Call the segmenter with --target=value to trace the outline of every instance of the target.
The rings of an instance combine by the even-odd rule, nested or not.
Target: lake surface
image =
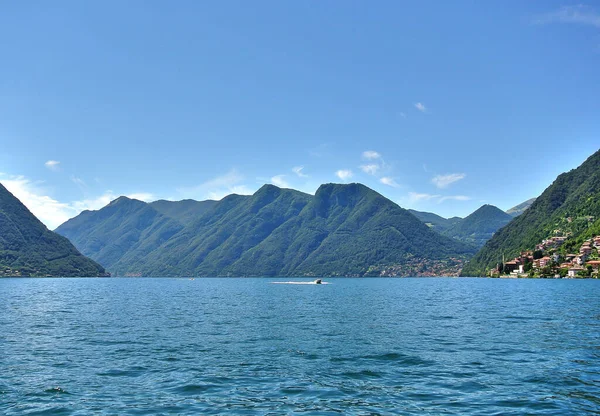
[[[471,415],[572,414],[600,414],[600,280],[516,280],[429,278],[417,279],[325,279],[330,285],[291,285],[270,283],[289,279],[0,279],[0,413],[5,414],[340,414],[450,414]]]

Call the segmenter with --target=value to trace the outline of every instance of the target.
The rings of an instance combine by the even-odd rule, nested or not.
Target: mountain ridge
[[[452,260],[457,264],[475,252],[471,247],[435,233],[406,210],[362,184],[322,184],[314,195],[266,184],[250,196],[230,195],[215,203],[207,210],[186,224],[175,222],[180,228],[165,240],[140,250],[142,237],[108,268],[118,275],[136,274],[154,276],[279,275],[378,275],[385,272],[397,273],[408,263],[417,264],[419,259],[443,263]],[[92,252],[89,242],[103,239],[88,233],[99,225],[80,225],[78,235],[72,235],[73,242],[93,258],[105,248]],[[130,232],[131,223],[123,219],[117,228],[126,233]],[[86,214],[80,223],[93,222],[93,218]],[[63,233],[66,229],[61,225],[56,231]],[[150,204],[149,208],[159,214]]]

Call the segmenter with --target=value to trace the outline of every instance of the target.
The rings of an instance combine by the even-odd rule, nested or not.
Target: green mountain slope
[[[471,214],[443,231],[442,234],[466,243],[471,244],[479,248],[483,246],[494,234],[498,230],[510,222],[514,218],[497,207],[485,204],[481,207]]]
[[[271,185],[265,185],[251,196],[230,195],[222,200],[206,215],[184,229],[146,260],[133,261],[128,265],[130,271],[152,276],[168,276],[191,275],[212,276],[233,274],[238,275],[247,275],[232,270],[231,266],[238,260],[243,253],[259,244],[281,225],[298,214],[310,200],[311,196],[294,190],[281,189]],[[260,264],[265,270],[269,269],[268,263]]]
[[[188,200],[174,201],[160,200],[149,203],[150,206],[159,212],[185,225],[189,224],[216,206],[217,201],[212,200],[198,201],[187,199]]]
[[[506,213],[514,217],[521,215],[521,214],[535,202],[536,198],[532,198],[519,204],[514,207],[513,207],[506,211]]]
[[[567,245],[576,243],[596,233],[600,233],[600,150],[584,162],[580,167],[569,172],[560,175],[525,212],[495,234],[466,266],[463,270],[462,275],[485,275],[487,271],[501,261],[503,255],[509,258],[516,256],[520,251],[531,250],[544,239],[558,234],[565,235],[570,235]]]
[[[444,231],[462,220],[463,219],[459,217],[445,218],[433,213],[416,211],[416,210],[409,209],[408,211],[415,216],[424,223],[435,231],[440,232],[440,233]]]
[[[388,266],[405,264],[415,258],[438,260],[469,254],[472,250],[466,246],[444,238],[433,232],[407,211],[370,189],[360,184],[340,185],[328,184],[320,187],[312,199],[297,217],[293,218],[278,229],[261,244],[244,254],[228,271],[238,274],[248,270],[250,274],[259,274],[262,270],[254,265],[262,263],[262,259],[270,259],[276,267],[269,270],[270,274],[293,275],[377,275]]]
[[[153,247],[141,256],[135,250],[131,250],[110,268],[118,274],[140,274],[150,276],[210,276],[379,275],[386,270],[398,274],[403,272],[402,265],[416,264],[424,270],[428,262],[470,257],[474,251],[471,247],[435,233],[411,214],[374,191],[360,184],[341,185],[329,184],[321,186],[314,196],[288,189],[282,189],[267,184],[251,196],[231,195],[216,203],[213,207],[159,246]],[[90,233],[81,233],[75,244],[89,245]]]
[[[146,203],[125,197],[120,197],[98,211],[84,211],[78,216],[66,222],[56,229],[56,232],[70,239],[81,252],[97,261],[110,270],[114,270],[121,259],[133,255],[142,258],[184,228],[182,224],[162,214]]]
[[[45,276],[68,277],[78,276],[85,277],[94,277],[107,275],[105,271],[100,265],[85,257],[65,238],[49,230],[15,197],[0,183],[0,276]]]

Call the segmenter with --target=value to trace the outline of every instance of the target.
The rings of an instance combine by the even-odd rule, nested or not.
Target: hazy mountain
[[[433,230],[443,235],[466,243],[478,248],[482,247],[489,238],[500,228],[508,223],[513,217],[491,205],[484,205],[464,219],[459,217],[445,218],[433,213],[410,210],[408,211],[414,215]]]
[[[194,276],[357,275],[378,275],[386,268],[418,261],[424,266],[427,261],[439,261],[472,255],[474,249],[463,243],[444,237],[430,229],[410,213],[374,191],[360,184],[339,185],[329,184],[321,186],[313,196],[293,190],[266,185],[250,196],[231,195],[215,203],[213,207],[185,226],[177,223],[181,228],[160,245],[154,245],[141,253],[134,247],[109,269],[121,275],[129,273],[153,276]],[[91,241],[104,241],[105,246],[120,238],[117,234],[105,239],[89,232],[86,222],[95,223],[94,219],[83,213],[77,235],[72,235],[75,244],[88,249],[92,247]],[[102,253],[106,248],[95,246],[97,253]],[[124,217],[121,222],[132,222]],[[144,205],[157,212],[151,205]]]
[[[483,246],[494,234],[498,230],[510,222],[514,218],[495,206],[486,204],[481,207],[465,218],[457,222],[442,232],[446,236],[471,244],[479,248]]]
[[[459,217],[452,217],[447,219],[436,214],[428,212],[422,212],[410,209],[408,211],[428,226],[434,230],[440,233],[459,222],[463,219]]]
[[[514,217],[516,217],[520,215],[535,202],[536,198],[532,198],[528,200],[519,204],[512,208],[506,211],[506,213]]]
[[[192,222],[200,216],[214,207],[217,201],[212,200],[198,201],[187,199],[188,200],[174,201],[160,200],[150,203],[149,205],[161,213],[186,225]]]
[[[577,247],[577,243],[583,239],[600,233],[600,150],[584,162],[581,166],[567,173],[561,174],[523,214],[517,217],[509,224],[497,232],[463,270],[462,275],[484,275],[501,260],[504,254],[509,259],[523,250],[531,250],[544,239],[556,235],[571,235],[565,246]]]
[[[85,257],[65,238],[49,230],[15,197],[0,183],[0,276],[55,276],[68,277],[75,276],[90,277],[103,276],[106,272],[99,264]]]

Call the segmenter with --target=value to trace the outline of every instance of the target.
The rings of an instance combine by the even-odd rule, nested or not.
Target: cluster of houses
[[[600,247],[600,236],[584,241],[580,248],[578,253],[568,254],[559,254],[556,250],[569,238],[565,236],[559,236],[544,240],[536,246],[536,253],[547,253],[542,256],[536,255],[531,251],[521,252],[519,256],[490,271],[490,276],[499,276],[504,273],[512,277],[525,277],[533,273],[539,273],[538,274],[551,272],[556,277],[577,277],[590,273],[598,276],[600,268],[600,260],[598,260],[598,255]],[[591,259],[593,256],[597,260]]]

